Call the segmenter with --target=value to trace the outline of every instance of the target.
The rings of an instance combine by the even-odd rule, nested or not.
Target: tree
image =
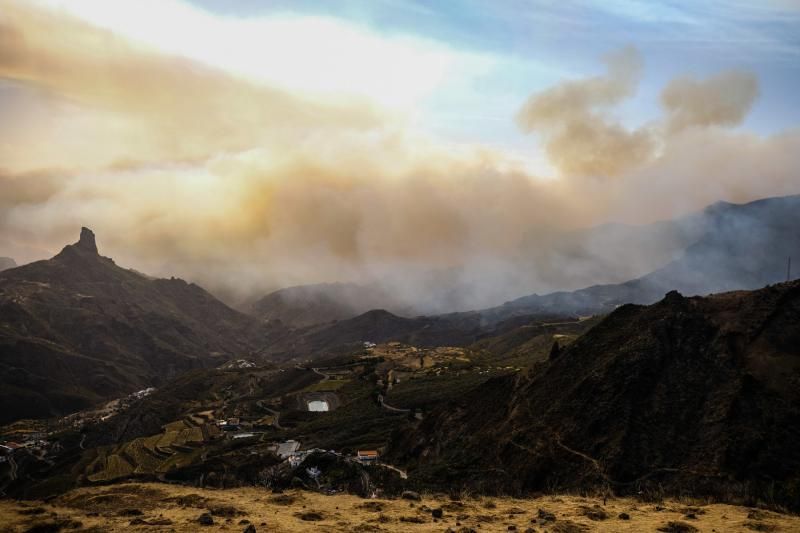
[[[552,345],[549,357],[550,360],[554,360],[560,356],[561,350],[558,341],[554,341],[553,345]]]

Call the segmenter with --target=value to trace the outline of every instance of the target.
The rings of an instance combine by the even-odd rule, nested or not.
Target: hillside
[[[598,488],[617,492],[660,491],[716,496],[729,500],[762,500],[797,508],[800,485],[800,387],[800,281],[752,291],[687,298],[674,291],[652,306],[624,305],[545,364],[535,365],[527,375],[508,375],[492,380],[423,420],[415,431],[398,435],[393,454],[395,461],[407,463],[414,474],[434,485],[455,485],[502,492]]]
[[[348,319],[296,329],[286,329],[279,326],[270,331],[270,342],[258,353],[271,360],[318,359],[350,351],[366,342],[378,343],[395,341],[424,347],[447,346],[467,346],[484,339],[504,334],[533,323],[552,321],[559,322],[572,318],[542,310],[537,313],[517,315],[507,320],[489,321],[478,312],[469,312],[409,318],[399,316],[382,309],[376,309]]]
[[[654,271],[636,279],[617,284],[597,285],[574,291],[564,291],[541,295],[529,295],[480,312],[488,320],[497,320],[520,314],[533,314],[543,312],[583,315],[606,313],[625,303],[651,304],[673,289],[688,295],[700,295],[733,290],[758,288],[787,280],[787,257],[800,258],[800,196],[788,196],[761,200],[741,205],[720,202],[705,209],[701,214],[673,222],[672,232],[685,237],[698,234],[699,238],[688,246],[680,256]]]
[[[402,314],[408,311],[394,301],[390,294],[376,286],[364,286],[353,283],[326,283],[291,287],[275,291],[255,301],[247,307],[247,312],[263,320],[279,320],[288,326],[301,327],[352,318],[374,309],[387,309]]]
[[[245,360],[185,372],[157,389],[57,419],[42,421],[23,421],[0,428],[0,442],[21,442],[30,447],[15,453],[15,468],[0,463],[0,492],[19,497],[40,497],[60,493],[77,485],[134,479],[169,480],[190,484],[217,479],[225,487],[253,484],[257,472],[279,462],[272,452],[276,444],[294,438],[306,449],[316,447],[351,456],[358,449],[386,449],[394,432],[406,426],[412,414],[423,416],[440,405],[457,399],[494,377],[520,372],[535,362],[546,360],[555,339],[564,347],[591,326],[591,321],[568,321],[506,324],[506,333],[484,339],[467,347],[441,346],[426,347],[393,342],[378,344],[343,344],[336,356],[320,349],[314,362],[265,363]],[[397,330],[396,317],[377,311],[366,316]],[[329,409],[313,413],[309,402],[322,400]],[[236,417],[236,425],[221,433],[218,423]],[[34,434],[47,432],[46,444],[37,444]],[[376,336],[380,331],[363,329]]]
[[[254,350],[264,336],[259,323],[254,319],[230,309],[201,288],[178,279],[152,279],[137,272],[119,267],[110,259],[99,255],[93,233],[84,227],[78,243],[67,246],[54,258],[3,271],[0,277],[0,423],[28,417],[36,418],[63,414],[83,408],[103,400],[162,383],[192,368],[210,366]]]
[[[467,532],[478,531],[628,532],[655,531],[677,532],[714,531],[798,531],[800,518],[792,515],[720,504],[668,500],[648,503],[628,498],[623,499],[561,495],[525,499],[468,497],[453,499],[441,494],[424,495],[419,501],[382,497],[367,500],[351,495],[327,495],[309,490],[293,490],[273,495],[261,487],[238,488],[224,491],[153,483],[129,483],[112,487],[96,487],[77,489],[55,499],[27,502],[0,500],[0,521],[14,531],[50,531],[76,529],[91,531],[165,530],[183,532],[230,530],[236,531],[325,532],[341,531],[370,532],[388,531],[405,533],[439,531]],[[201,527],[200,516],[207,526]]]

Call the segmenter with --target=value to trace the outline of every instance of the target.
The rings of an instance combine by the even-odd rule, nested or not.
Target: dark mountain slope
[[[621,307],[552,360],[535,366],[528,376],[511,376],[492,380],[463,399],[425,419],[415,432],[402,434],[393,452],[394,460],[403,460],[432,484],[462,483],[497,491],[529,491],[610,487],[618,493],[653,489],[711,495],[726,498],[760,499],[800,508],[800,329],[800,281],[749,292],[734,292],[703,298],[685,298],[674,291],[658,303],[647,307],[628,305]]]
[[[227,307],[201,288],[178,279],[152,279],[136,272],[118,267],[113,261],[98,254],[93,233],[84,228],[79,242],[68,246],[52,259],[0,272],[0,385],[0,423],[26,417],[41,417],[69,412],[136,389],[159,384],[191,368],[208,366],[252,351],[263,334],[257,321]]]
[[[424,347],[447,345],[469,345],[486,332],[481,326],[480,316],[476,313],[467,313],[456,315],[408,318],[398,316],[384,310],[372,310],[350,319],[293,330],[286,334],[274,333],[270,336],[271,342],[265,346],[262,353],[271,359],[311,358],[316,359],[335,354],[342,350],[351,351],[354,345],[368,341],[378,343],[392,341],[397,341]]]
[[[455,313],[444,315],[408,318],[395,315],[385,310],[372,310],[350,319],[296,329],[276,328],[270,329],[269,340],[260,353],[273,361],[295,359],[320,359],[340,353],[351,352],[355,346],[367,341],[378,343],[395,341],[420,347],[451,346],[467,346],[482,339],[499,335],[535,324],[576,319],[547,313],[516,316],[508,320],[489,323],[478,312]]]
[[[741,205],[720,202],[707,208],[702,214],[691,218],[692,223],[705,229],[701,237],[684,251],[681,257],[640,278],[620,284],[598,285],[575,291],[527,296],[481,312],[489,320],[503,319],[518,314],[533,314],[545,311],[556,313],[586,315],[610,312],[618,306],[627,303],[651,304],[668,291],[677,290],[688,295],[698,295],[741,289],[754,289],[787,280],[787,257],[800,258],[800,195],[761,200]],[[676,224],[688,224],[679,220]]]
[[[388,309],[394,313],[407,314],[411,311],[396,303],[390,295],[378,287],[370,285],[364,286],[352,283],[325,283],[320,284],[291,287],[272,292],[249,305],[246,311],[252,315],[265,320],[279,320],[290,326],[301,327],[330,322],[336,320],[348,319],[374,309]]]

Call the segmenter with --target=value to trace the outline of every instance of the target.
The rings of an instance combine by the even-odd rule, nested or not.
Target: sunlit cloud
[[[646,120],[622,116],[620,110],[642,92],[649,71],[648,56],[634,46],[595,52],[596,65],[583,71],[574,64],[552,69],[546,59],[511,57],[465,49],[432,38],[381,32],[330,17],[269,14],[248,18],[217,15],[176,0],[136,2],[39,0],[32,2],[0,0],[0,112],[0,255],[13,255],[20,262],[44,257],[75,237],[76,227],[93,226],[103,253],[123,264],[156,275],[181,275],[235,299],[284,286],[325,281],[377,281],[407,299],[425,298],[432,271],[451,273],[473,289],[448,304],[463,308],[495,304],[519,294],[588,284],[619,276],[635,276],[652,265],[651,259],[596,246],[585,249],[584,261],[563,269],[557,244],[568,231],[610,221],[645,222],[687,213],[719,200],[739,201],[800,191],[800,138],[794,130],[767,136],[744,130],[742,125],[765,91],[755,72],[725,68],[669,76],[646,94],[657,111]],[[474,130],[485,130],[487,139],[475,139]]]
[[[246,19],[216,16],[178,0],[144,0],[132,3],[122,0],[35,0],[40,4],[61,10],[114,33],[165,53],[181,56],[282,89],[328,94],[357,95],[367,97],[382,105],[406,108],[428,95],[452,76],[479,75],[490,69],[492,60],[488,55],[463,53],[429,40],[405,36],[387,37],[337,19],[311,16],[276,16]]]

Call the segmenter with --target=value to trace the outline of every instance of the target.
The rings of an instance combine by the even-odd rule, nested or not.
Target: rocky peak
[[[679,291],[675,290],[670,290],[665,296],[663,300],[665,303],[672,304],[678,304],[684,301],[684,297]]]
[[[96,244],[95,238],[95,234],[89,229],[82,226],[79,241],[74,245],[79,249],[96,254],[98,254],[98,250]]]

